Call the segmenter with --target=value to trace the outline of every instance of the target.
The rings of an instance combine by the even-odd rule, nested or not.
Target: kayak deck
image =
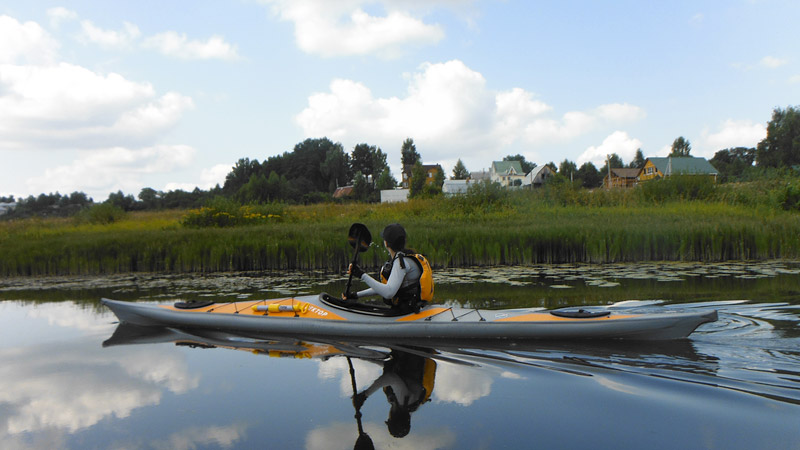
[[[717,319],[716,311],[679,313],[633,314],[604,313],[598,316],[556,315],[548,311],[533,311],[526,309],[487,310],[433,305],[424,307],[417,313],[402,315],[382,315],[377,307],[378,312],[359,312],[326,302],[326,294],[292,298],[212,304],[194,306],[156,305],[102,299],[102,303],[112,309],[120,321],[140,325],[164,326],[182,328],[203,328],[224,331],[254,333],[272,333],[310,337],[361,337],[492,339],[621,339],[656,340],[685,338],[700,325]]]

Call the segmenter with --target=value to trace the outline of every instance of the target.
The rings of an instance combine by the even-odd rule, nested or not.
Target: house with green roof
[[[494,161],[491,166],[489,175],[492,182],[496,182],[505,187],[516,186],[521,186],[524,180],[526,174],[524,173],[520,161]]]
[[[705,158],[699,157],[651,157],[647,159],[638,176],[638,181],[646,181],[651,179],[668,177],[674,175],[696,175],[712,177],[715,182],[719,173]]]

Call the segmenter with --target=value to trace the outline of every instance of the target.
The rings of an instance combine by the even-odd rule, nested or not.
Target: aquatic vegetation
[[[410,234],[409,244],[426,255],[436,268],[499,265],[570,263],[606,263],[636,261],[706,261],[757,260],[800,257],[800,214],[773,205],[752,206],[726,200],[643,202],[634,191],[608,190],[571,192],[567,186],[561,194],[544,190],[508,193],[495,202],[492,193],[482,193],[477,207],[460,198],[427,198],[392,204],[345,203],[289,206],[281,204],[252,206],[233,203],[210,205],[201,210],[130,213],[110,223],[84,222],[67,219],[35,219],[0,222],[0,276],[145,272],[185,272],[268,271],[285,269],[343,271],[353,254],[343,240],[351,223],[363,222],[372,230],[375,242],[370,250],[360,256],[363,266],[372,271],[388,257],[380,242],[379,232],[387,223],[402,222]],[[565,205],[554,200],[556,195],[576,195],[581,198]],[[724,195],[729,199],[736,197],[729,190]]]

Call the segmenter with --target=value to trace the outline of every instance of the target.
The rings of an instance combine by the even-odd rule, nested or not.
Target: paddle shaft
[[[351,265],[355,265],[357,262],[361,237],[360,230],[356,236],[356,242],[354,256]],[[352,271],[351,269],[349,275],[348,280],[345,291],[345,295],[349,295],[352,281]]]

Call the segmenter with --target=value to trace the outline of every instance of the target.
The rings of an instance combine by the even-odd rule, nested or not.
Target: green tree
[[[752,168],[756,155],[756,148],[737,147],[737,148],[724,149],[716,152],[714,156],[710,161],[713,167],[719,171],[719,182],[726,182],[740,180]]]
[[[151,188],[147,187],[142,189],[138,195],[138,199],[143,205],[143,209],[148,210],[159,209],[161,206],[161,196],[159,192]]]
[[[403,167],[408,166],[412,166],[419,162],[421,163],[421,155],[418,153],[415,145],[413,139],[407,138],[403,143],[401,149],[401,163]]]
[[[362,173],[363,172],[357,171],[354,177],[353,184],[353,199],[360,201],[367,201],[372,191],[371,187],[366,178]]]
[[[117,207],[125,211],[131,211],[136,209],[136,201],[132,195],[125,195],[120,189],[118,192],[109,194],[109,196],[105,203],[107,203]]]
[[[338,187],[347,185],[351,178],[351,166],[350,157],[344,151],[342,147],[334,145],[327,149],[325,159],[320,166],[320,171],[323,177],[328,183],[327,193],[332,193]]]
[[[503,161],[519,161],[521,166],[524,173],[522,175],[526,174],[533,170],[536,166],[536,164],[531,162],[526,161],[525,157],[520,154],[515,155],[510,155],[503,158]]]
[[[250,161],[250,158],[241,158],[236,162],[231,171],[226,176],[225,182],[223,186],[223,192],[227,195],[235,195],[241,187],[247,183],[252,175],[260,172],[261,166],[257,160]]]
[[[756,159],[758,166],[769,167],[789,167],[800,164],[800,108],[789,106],[784,110],[778,108],[774,109],[771,120],[767,123],[767,136],[757,145]]]
[[[576,163],[573,162],[566,159],[562,161],[558,168],[558,173],[567,179],[573,178],[572,179],[576,178],[576,174],[578,170]]]
[[[620,156],[613,152],[608,158],[603,166],[599,172],[600,180],[601,180],[608,175],[609,163],[611,168],[621,168],[625,167],[625,166]]]
[[[638,148],[634,157],[634,158],[629,165],[629,168],[636,168],[641,169],[645,164],[646,160],[644,156],[643,155],[641,148]]]
[[[423,167],[422,163],[418,160],[414,165],[411,174],[411,178],[409,188],[409,197],[413,198],[419,195],[423,192],[426,182],[427,174]]]
[[[600,186],[602,182],[603,177],[592,162],[585,162],[578,170],[576,178],[580,180],[582,187],[592,189]]]
[[[385,190],[394,189],[397,185],[397,181],[392,175],[390,170],[387,166],[381,173],[376,183],[376,190]]]
[[[354,174],[360,172],[365,177],[369,177],[373,175],[375,154],[377,149],[375,146],[371,146],[365,143],[355,145],[351,155],[351,168]]]
[[[691,146],[690,141],[681,136],[674,140],[671,148],[671,152],[668,156],[675,157],[690,157]]]
[[[466,179],[471,175],[467,169],[460,158],[456,164],[453,169],[451,179],[456,180],[464,180]]]
[[[384,170],[388,169],[387,156],[380,148],[377,148],[373,156],[373,165],[372,169],[373,179],[373,183],[376,183],[376,178],[380,176],[384,171]]]

